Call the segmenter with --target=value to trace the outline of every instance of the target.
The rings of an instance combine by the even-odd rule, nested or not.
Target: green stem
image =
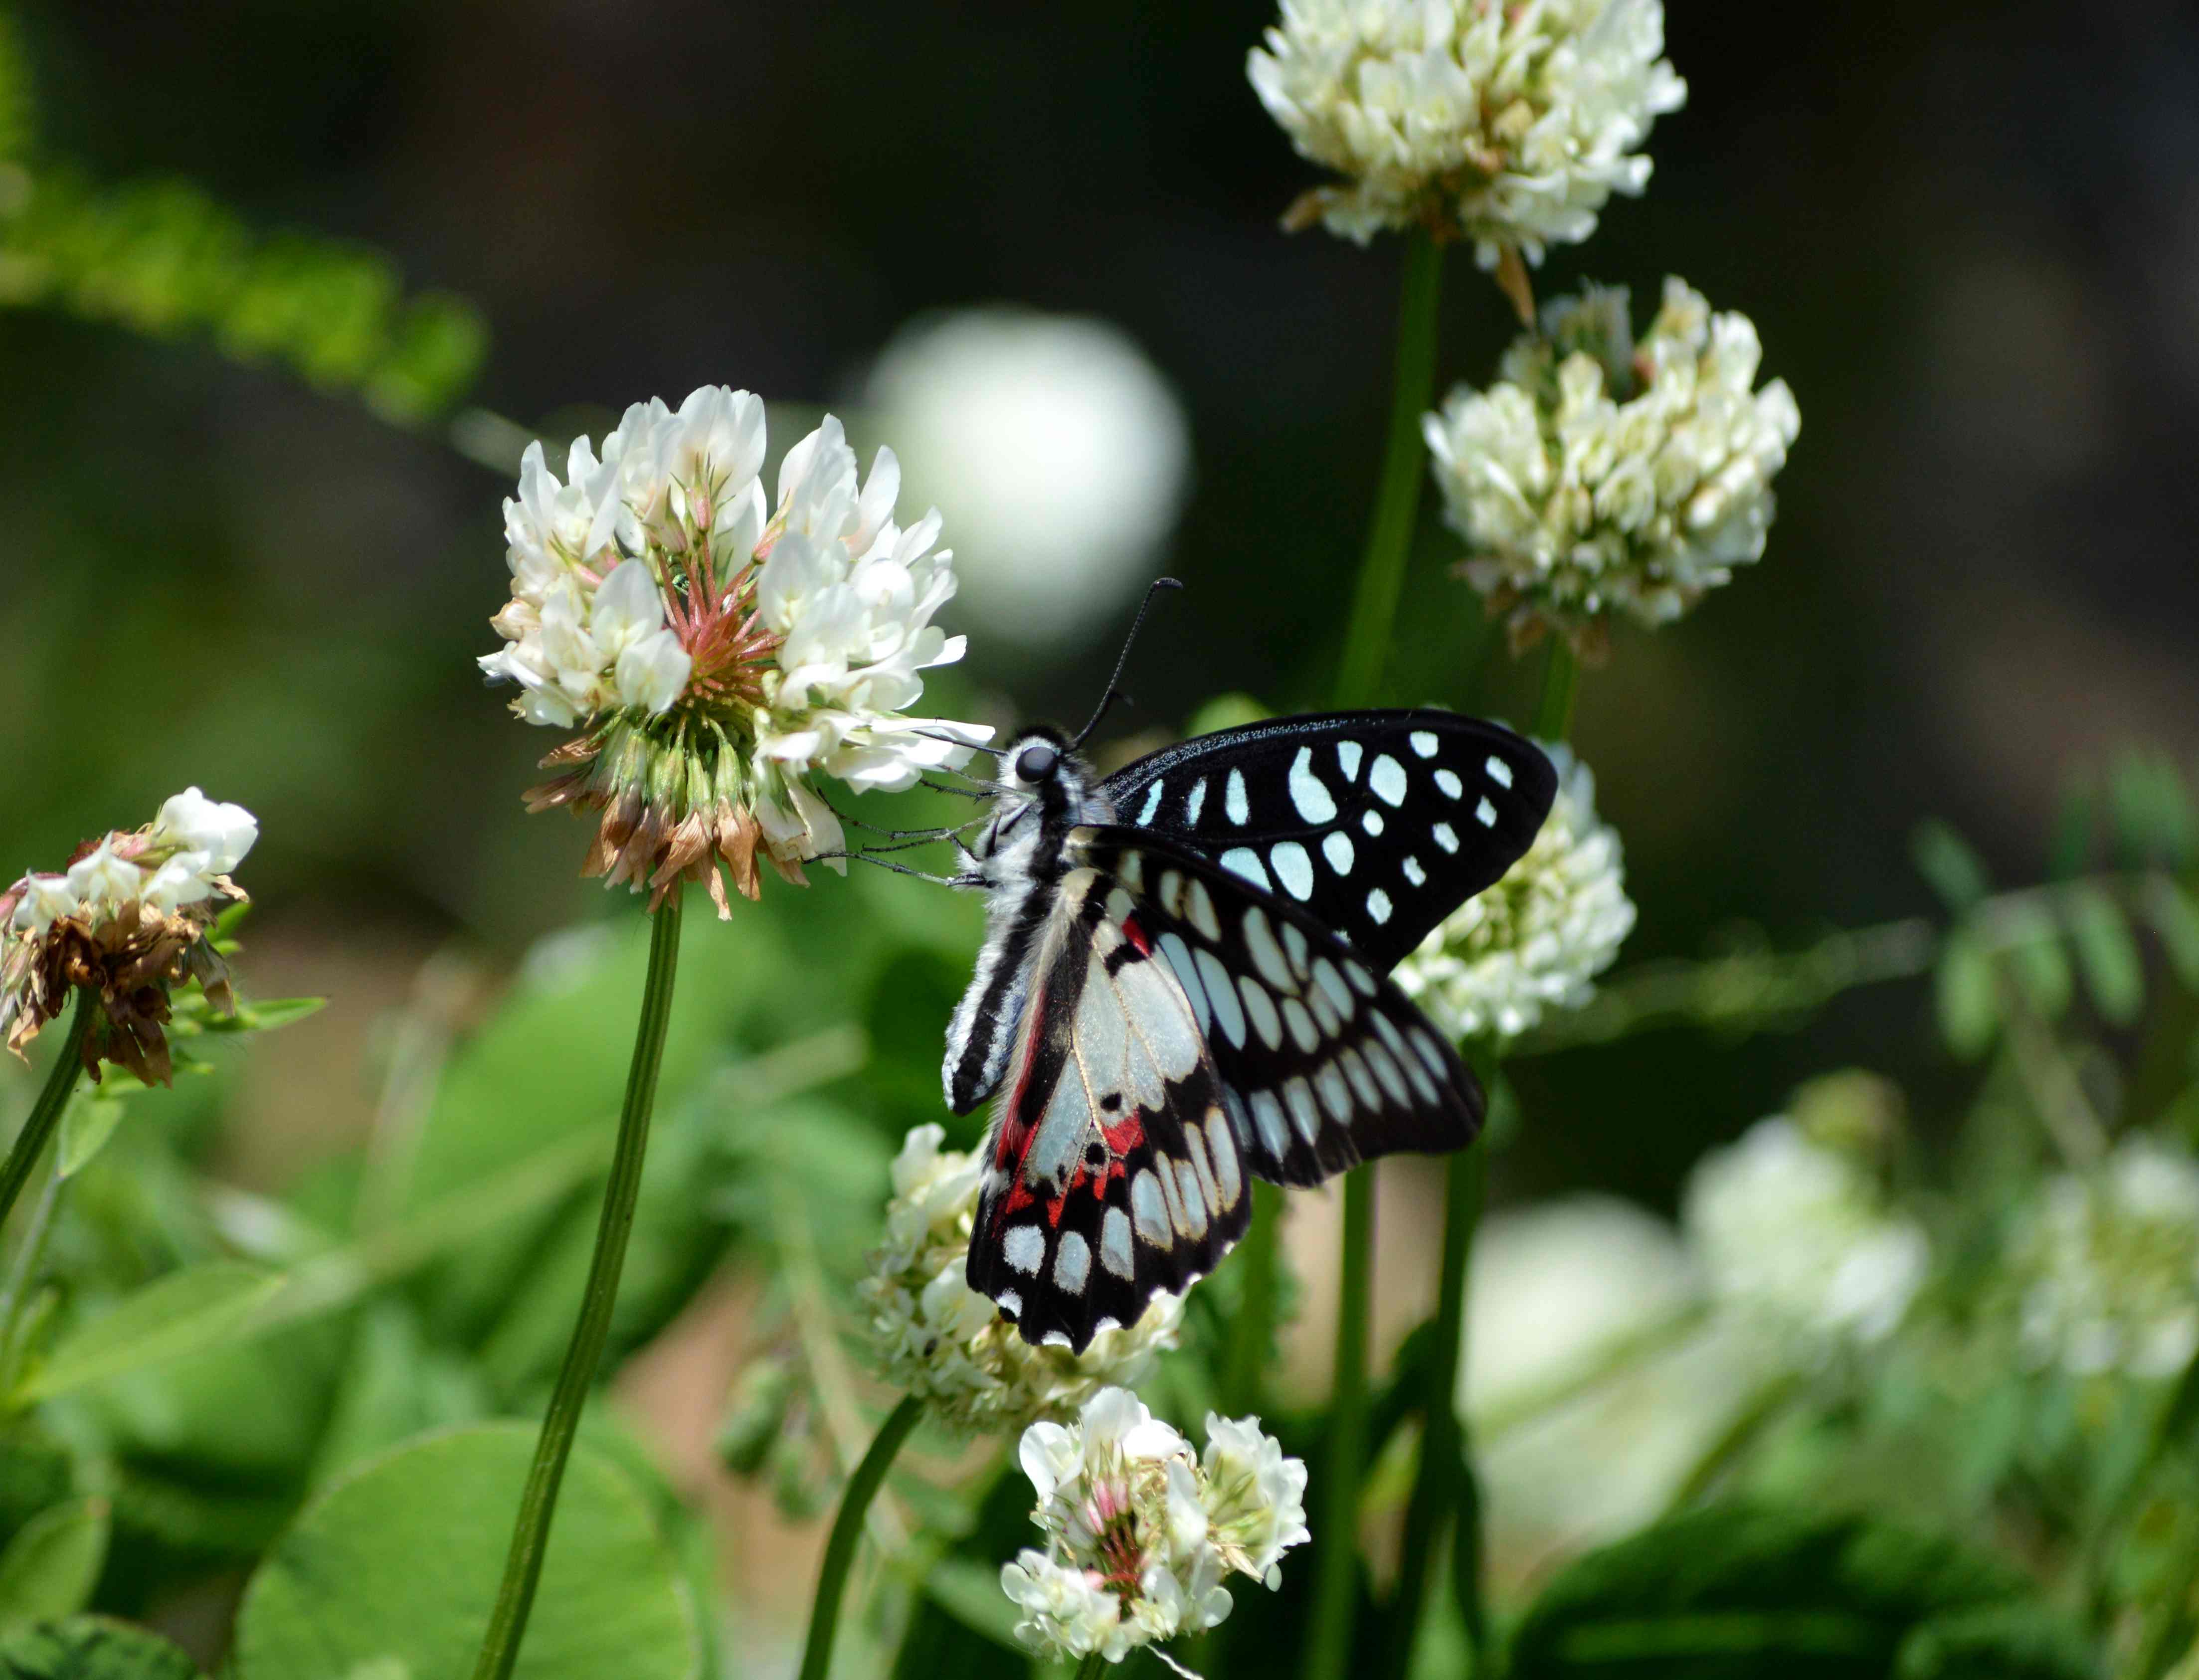
[[[1253,1209],[1250,1226],[1235,1262],[1242,1284],[1242,1293],[1235,1319],[1224,1374],[1222,1398],[1228,1413],[1239,1416],[1263,1412],[1263,1371],[1273,1350],[1273,1326],[1275,1319],[1280,1224],[1286,1207],[1280,1188],[1257,1181],[1252,1185]]]
[[[1108,1665],[1103,1653],[1094,1652],[1088,1654],[1082,1661],[1077,1670],[1076,1680],[1101,1680],[1107,1671]]]
[[[1414,233],[1406,244],[1387,441],[1371,526],[1360,567],[1334,697],[1340,709],[1367,706],[1378,692],[1407,567],[1426,468],[1420,427],[1433,396],[1442,247],[1423,233]]]
[[[1358,1590],[1357,1522],[1367,1427],[1368,1386],[1368,1328],[1373,1267],[1374,1177],[1370,1168],[1350,1171],[1344,1179],[1344,1221],[1339,1311],[1324,1468],[1321,1546],[1308,1644],[1307,1680],[1339,1680],[1348,1672]]]
[[[640,1014],[613,1160],[580,1315],[552,1394],[520,1505],[504,1578],[475,1670],[475,1680],[508,1680],[516,1660],[541,1570],[563,1471],[605,1343],[635,1211],[677,967],[682,895],[675,892],[656,910]]]
[[[3,1166],[0,1166],[0,1225],[3,1225],[72,1096],[82,1063],[83,1045],[98,1003],[96,993],[87,988],[79,988],[67,1035],[36,1102],[16,1137]]]
[[[1391,1613],[1391,1673],[1407,1675],[1431,1579],[1438,1564],[1443,1525],[1462,1509],[1463,1479],[1467,1476],[1466,1432],[1458,1404],[1460,1374],[1464,1357],[1468,1273],[1472,1242],[1486,1193],[1487,1148],[1479,1140],[1448,1157],[1445,1166],[1445,1212],[1434,1347],[1421,1399],[1423,1430],[1418,1467],[1405,1517],[1401,1572]],[[1484,1624],[1479,1580],[1479,1538],[1462,1523],[1459,1543],[1474,1547],[1475,1565],[1460,1578],[1471,1584],[1471,1596],[1462,1606],[1478,1671]],[[1468,1047],[1467,1057],[1485,1092],[1493,1084],[1496,1060],[1492,1048],[1483,1041]]]
[[[905,1396],[884,1421],[846,1486],[828,1539],[809,1623],[799,1680],[825,1680],[829,1671],[838,1615],[848,1576],[869,1508],[901,1448],[922,1416],[924,1402],[913,1396]]]
[[[1442,249],[1424,233],[1414,233],[1406,245],[1385,453],[1370,529],[1360,569],[1334,698],[1340,709],[1367,706],[1378,693],[1412,544],[1425,470],[1420,422],[1433,396]],[[1340,1680],[1348,1666],[1358,1594],[1356,1527],[1367,1426],[1367,1334],[1371,1309],[1374,1183],[1370,1171],[1346,1175],[1333,1389],[1323,1479],[1323,1532],[1305,1669],[1309,1680]]]
[[[1571,727],[1580,672],[1578,659],[1561,635],[1553,635],[1549,639],[1543,682],[1532,733],[1536,738],[1549,742],[1566,740]]]

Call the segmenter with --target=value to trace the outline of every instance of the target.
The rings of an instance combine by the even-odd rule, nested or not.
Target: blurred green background
[[[868,424],[866,370],[899,328],[930,311],[1004,302],[1116,323],[1174,387],[1189,421],[1188,499],[1152,564],[1190,584],[1147,628],[1112,733],[1169,732],[1224,689],[1290,710],[1325,694],[1379,451],[1398,252],[1278,231],[1279,212],[1312,178],[1258,108],[1242,73],[1269,5],[411,5],[366,3],[17,8],[15,22],[34,77],[39,150],[108,185],[182,176],[261,230],[357,240],[392,254],[408,284],[468,298],[489,328],[485,363],[462,400],[553,436],[599,427],[627,401],[722,381],[774,404],[774,454],[829,404],[926,477],[925,442]],[[2037,876],[2060,793],[2129,745],[2199,748],[2199,596],[2188,442],[2199,416],[2199,21],[2186,7],[2114,0],[2098,5],[1675,6],[1668,47],[1691,98],[1654,131],[1648,195],[1613,204],[1586,253],[1556,253],[1537,288],[1613,281],[1649,298],[1669,270],[1752,317],[1804,414],[1767,556],[1683,624],[1654,637],[1624,628],[1584,688],[1575,737],[1624,844],[1641,921],[1622,963],[1888,920],[1931,907],[1908,850],[1920,818],[1951,817],[2009,881]],[[371,1109],[387,1020],[429,956],[454,949],[493,975],[550,929],[633,910],[575,877],[586,830],[519,806],[552,735],[515,724],[473,667],[505,593],[499,507],[511,479],[452,446],[446,416],[394,427],[350,396],[219,354],[202,333],[143,335],[64,308],[0,308],[0,617],[8,741],[0,872],[55,862],[90,832],[140,823],[185,782],[259,813],[248,987],[331,996],[328,1011],[256,1050],[224,1170],[266,1189],[357,1140]],[[1922,981],[1851,993],[1799,1032],[1725,1046],[1681,1030],[1514,1066],[1525,1126],[1495,1170],[1500,1200],[1595,1186],[1669,1209],[1688,1165],[1824,1068],[1862,1063],[1927,1096],[1959,1078],[1935,1049]],[[1391,697],[1524,717],[1532,678],[1486,631],[1430,502],[1387,683]],[[1119,605],[1043,649],[991,628],[930,698],[958,715],[1081,718],[1100,693],[1129,613]],[[1505,304],[1458,253],[1448,276],[1441,380],[1486,381],[1512,328]],[[855,937],[853,910],[936,889],[826,880],[771,916],[773,962]],[[917,962],[888,977],[946,1010],[942,974]],[[946,537],[974,570],[1019,563],[969,549],[945,489]],[[1064,517],[1095,518],[1083,485],[1062,486]]]
[[[1191,497],[1161,562],[1192,585],[1151,627],[1117,730],[1175,727],[1217,688],[1294,707],[1323,695],[1379,450],[1397,251],[1277,231],[1278,212],[1311,178],[1256,105],[1241,72],[1265,4],[788,8],[697,3],[617,6],[207,4],[185,9],[24,8],[42,145],[108,182],[184,174],[254,223],[369,241],[396,256],[408,282],[470,297],[493,334],[474,398],[528,425],[720,380],[800,404],[844,400],[896,327],[921,311],[1005,299],[1119,323],[1179,391],[1191,421]],[[1925,908],[1906,839],[1922,814],[1951,816],[2013,876],[2033,874],[2057,788],[2123,743],[2199,744],[2199,590],[2187,454],[2199,389],[2199,20],[2183,7],[1675,7],[1668,49],[1692,92],[1655,133],[1649,195],[1615,203],[1586,253],[1557,253],[1538,282],[1618,281],[1648,297],[1669,270],[1752,317],[1805,415],[1766,559],[1683,625],[1655,637],[1629,631],[1586,687],[1577,735],[1624,841],[1642,921],[1627,956],[1699,952],[1738,921],[1780,940]],[[457,938],[508,957],[546,927],[619,909],[575,878],[581,830],[519,811],[545,734],[514,724],[472,670],[503,594],[499,474],[272,369],[239,369],[188,332],[167,342],[31,309],[0,311],[0,481],[7,868],[52,859],[94,828],[137,822],[185,780],[260,812],[258,942],[299,953],[284,982],[335,992]],[[1811,1031],[1712,1060],[1664,1034],[1529,1076],[1535,1123],[1503,1167],[1514,1189],[1605,1184],[1663,1200],[1700,1146],[1771,1107],[1805,1070],[1854,1059],[1918,1078],[1932,1065],[1915,987],[1851,997]],[[1485,640],[1431,505],[1389,684],[1395,696],[1525,713],[1524,675]],[[938,702],[1014,717],[1083,715],[1128,616],[1117,611],[1041,665],[986,633]],[[1442,378],[1486,380],[1509,329],[1501,299],[1453,258]]]

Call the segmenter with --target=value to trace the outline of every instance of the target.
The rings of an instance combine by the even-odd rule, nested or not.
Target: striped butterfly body
[[[1030,1340],[1082,1349],[1099,1330],[1134,1321],[1156,1291],[1180,1293],[1211,1270],[1246,1228],[1249,1178],[1309,1186],[1384,1153],[1449,1151],[1470,1142],[1482,1120],[1483,1093],[1449,1044],[1386,976],[1391,968],[1459,904],[1497,880],[1531,844],[1554,797],[1555,772],[1537,749],[1502,727],[1440,712],[1387,711],[1283,719],[1197,738],[1098,779],[1054,731],[1028,731],[1002,756],[1001,791],[961,882],[988,893],[988,936],[949,1032],[944,1076],[948,1106],[960,1113],[1002,1093],[989,1140],[967,1276]]]

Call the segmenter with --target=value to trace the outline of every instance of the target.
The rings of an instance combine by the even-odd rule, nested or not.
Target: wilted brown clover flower
[[[172,1070],[166,1032],[173,986],[195,980],[213,1009],[233,1013],[227,968],[211,935],[223,910],[248,900],[228,875],[257,840],[257,821],[240,805],[209,800],[195,786],[166,801],[155,822],[136,832],[112,832],[79,847],[62,873],[28,872],[0,894],[0,1034],[18,1055],[81,990],[98,998],[79,1052],[85,1070],[96,1082],[102,1061],[124,1067],[145,1084],[168,1083]]]
[[[723,876],[747,898],[758,896],[761,861],[801,885],[802,861],[838,852],[842,827],[812,781],[821,771],[857,789],[906,789],[928,769],[959,765],[990,730],[903,715],[923,694],[922,670],[960,659],[965,644],[930,623],[956,586],[936,510],[904,530],[893,518],[901,473],[888,449],[863,478],[838,421],[831,417],[789,450],[770,500],[761,478],[765,453],[764,404],[750,392],[710,386],[694,391],[676,412],[660,400],[632,405],[597,450],[586,437],[571,445],[563,482],[547,468],[540,443],[526,450],[516,497],[505,503],[513,596],[493,622],[507,645],[479,662],[488,675],[518,684],[511,710],[526,721],[582,731],[542,761],[563,773],[527,795],[531,811],[563,805],[601,815],[583,873],[650,892],[652,908],[684,880],[706,882],[722,916],[729,911]]]

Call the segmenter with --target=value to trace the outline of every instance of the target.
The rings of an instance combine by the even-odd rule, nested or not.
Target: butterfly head
[[[1024,730],[1000,755],[997,784],[1000,789],[993,817],[972,848],[981,858],[1004,857],[1037,846],[1041,835],[1059,837],[1063,828],[1078,823],[1106,819],[1094,777],[1061,733],[1043,727]]]

